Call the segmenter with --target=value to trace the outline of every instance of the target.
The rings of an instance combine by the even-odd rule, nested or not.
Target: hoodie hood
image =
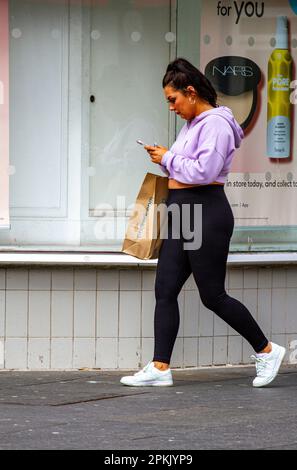
[[[220,106],[207,111],[206,111],[197,116],[191,123],[197,123],[204,119],[211,114],[212,115],[218,115],[225,119],[228,123],[232,129],[234,135],[235,143],[235,148],[239,148],[242,140],[244,136],[244,132],[238,123],[235,119],[231,109],[225,106]]]
[[[209,184],[214,182],[221,183],[225,183],[230,169],[235,150],[239,147],[243,136],[243,131],[235,119],[230,109],[226,107],[217,107],[206,111],[200,114],[191,120],[187,121],[180,131],[175,142],[170,149],[163,156],[161,162],[169,177],[179,182],[187,184]]]

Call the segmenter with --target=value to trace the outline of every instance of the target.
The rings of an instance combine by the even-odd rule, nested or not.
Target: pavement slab
[[[0,450],[11,449],[53,450],[57,449],[144,450],[273,449],[297,449],[297,365],[282,366],[280,374],[270,386],[258,389],[251,386],[255,367],[215,367],[195,369],[173,370],[174,387],[126,387],[120,384],[119,379],[130,372],[93,370],[71,371],[0,371]]]

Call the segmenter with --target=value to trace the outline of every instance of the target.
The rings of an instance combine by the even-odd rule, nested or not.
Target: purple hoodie
[[[175,142],[170,149],[162,157],[161,165],[162,170],[166,172],[169,177],[183,183],[194,184],[208,184],[215,181],[224,183],[228,175],[235,149],[239,147],[242,139],[244,135],[242,129],[236,121],[230,109],[224,106],[221,106],[204,112],[185,124],[181,130]]]

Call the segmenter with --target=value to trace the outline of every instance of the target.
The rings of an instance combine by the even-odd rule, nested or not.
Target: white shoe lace
[[[152,361],[150,361],[143,369],[133,375],[137,376],[142,375],[142,374],[147,372],[149,368],[150,364],[151,366]]]
[[[260,357],[254,356],[256,355],[250,355],[251,359],[255,361],[256,365],[257,376],[261,376],[261,374],[265,369],[267,365],[267,363],[265,359]]]

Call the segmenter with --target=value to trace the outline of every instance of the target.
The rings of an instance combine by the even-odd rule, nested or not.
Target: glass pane
[[[91,9],[91,33],[90,93],[92,97],[90,101],[90,161],[89,175],[90,215],[96,215],[96,205],[104,203],[110,204],[116,210],[117,196],[125,196],[125,208],[133,203],[146,171],[162,174],[157,165],[151,163],[146,151],[135,141],[139,139],[149,144],[157,143],[168,145],[169,114],[163,93],[161,81],[170,58],[170,49],[175,43],[175,34],[170,30],[171,5],[169,0],[149,1],[112,0],[100,5],[94,0]]]
[[[61,155],[61,145],[63,126],[63,101],[65,96],[63,86],[63,24],[66,8],[64,0],[55,5],[48,2],[27,0],[23,1],[11,0],[9,5],[10,15],[10,163],[15,169],[15,173],[10,181],[11,187],[10,207],[18,210],[26,208],[32,214],[36,215],[35,209],[40,209],[42,215],[47,215],[45,208],[59,208],[61,203],[61,181],[65,174],[61,162],[63,158],[66,162],[66,156]]]

